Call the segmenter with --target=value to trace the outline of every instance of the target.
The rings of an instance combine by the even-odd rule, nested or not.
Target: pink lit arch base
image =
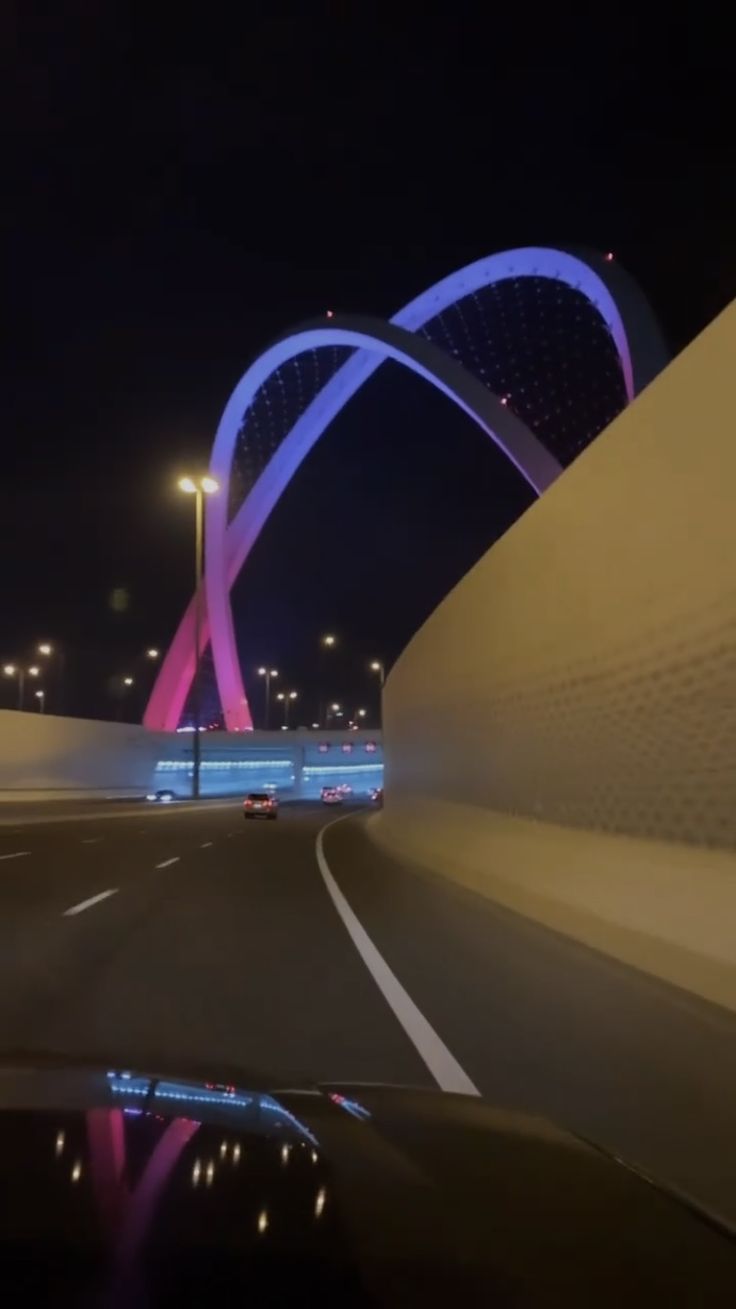
[[[468,413],[513,462],[538,495],[561,472],[560,466],[521,422],[483,384],[448,355],[414,333],[443,310],[472,293],[508,277],[537,276],[559,281],[586,296],[605,320],[619,355],[627,397],[630,401],[664,366],[667,356],[657,324],[643,295],[622,269],[595,256],[585,258],[551,249],[527,248],[486,258],[442,280],[411,302],[387,324],[363,318],[335,319],[305,326],[272,345],[250,367],[231,396],[218,428],[209,468],[224,490],[207,505],[207,570],[201,634],[202,652],[212,637],[213,660],[227,729],[250,730],[252,721],[240,671],[229,599],[230,590],[261,530],[291,477],[334,417],[387,357],[395,359],[433,384]],[[235,443],[244,415],[256,393],[276,368],[302,351],[327,345],[354,346],[355,351],[314,398],[283,440],[232,521],[227,525],[228,489]],[[150,729],[176,730],[194,672],[194,601],[186,610],[157,679],[143,720]]]

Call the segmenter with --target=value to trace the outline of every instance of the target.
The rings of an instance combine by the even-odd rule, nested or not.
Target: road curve
[[[131,805],[97,813],[66,811],[61,822],[40,809],[11,813],[0,827],[0,1051],[37,1050],[165,1067],[234,1065],[284,1081],[306,1078],[383,1081],[429,1085],[446,1070],[497,1103],[543,1114],[658,1174],[736,1223],[736,1024],[733,1016],[637,973],[425,872],[400,866],[378,852],[365,834],[364,815],[330,826],[321,841],[325,867],[359,929],[350,933],[316,859],[316,835],[335,814],[317,805],[283,806],[278,823],[244,822],[238,804],[160,807]],[[381,989],[387,975],[397,986]]]

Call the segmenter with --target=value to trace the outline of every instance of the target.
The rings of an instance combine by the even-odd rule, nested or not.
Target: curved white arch
[[[423,292],[394,316],[392,325],[415,331],[463,297],[506,278],[536,276],[556,280],[582,293],[601,314],[617,347],[627,398],[631,399],[663,368],[668,354],[651,308],[635,283],[618,264],[594,255],[580,255],[542,247],[528,247],[490,256],[455,272]],[[332,419],[387,356],[361,347],[338,369],[291,428],[225,532],[222,520],[215,530],[221,532],[225,548],[218,552],[224,586],[228,592],[286,483]],[[157,679],[144,719],[148,727],[174,729],[179,720],[193,674],[194,607],[190,602]],[[225,471],[219,473],[225,484],[220,504],[225,507],[234,444],[245,410],[243,385],[251,373],[250,368],[230,398],[218,430],[217,462]],[[221,667],[237,668],[237,686],[229,674],[227,726],[247,728],[252,725],[240,675],[228,604],[227,611],[229,634],[225,647],[217,636]],[[201,632],[202,649],[209,640],[208,597]],[[207,508],[215,509],[214,499]]]
[[[469,415],[504,452],[539,495],[561,473],[561,467],[523,423],[488,390],[485,385],[432,343],[402,328],[376,320],[357,318],[307,325],[275,343],[252,364],[232,394],[218,428],[210,464],[211,473],[224,489],[228,487],[235,441],[245,413],[261,386],[280,365],[306,351],[327,346],[350,346],[401,363],[438,388]],[[227,519],[227,494],[209,498],[207,505],[207,554],[206,577],[207,604],[213,660],[226,724],[236,730],[251,726],[237,652],[229,596],[228,563],[226,549]],[[296,462],[285,457],[271,460],[273,502],[279,497],[303,457]],[[265,492],[258,480],[259,494],[265,499]],[[263,508],[257,517],[264,522]]]

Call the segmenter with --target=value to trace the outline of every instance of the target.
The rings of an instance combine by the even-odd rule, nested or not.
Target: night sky
[[[115,714],[109,679],[136,675],[129,714],[142,710],[146,645],[167,645],[191,589],[191,504],[173,489],[177,474],[206,461],[214,430],[230,390],[254,354],[285,327],[332,309],[388,316],[432,281],[472,259],[508,245],[564,243],[613,250],[646,289],[676,351],[736,294],[732,57],[728,43],[669,18],[655,30],[610,10],[592,25],[555,10],[554,24],[498,18],[487,5],[369,7],[352,3],[243,7],[239,22],[214,6],[179,9],[175,24],[152,21],[145,6],[80,3],[6,8],[2,61],[4,295],[0,659],[19,658],[42,638],[67,648],[67,706],[82,713]],[[273,661],[302,693],[304,720],[316,686],[315,649],[320,630],[335,629],[342,639],[329,693],[376,710],[365,660],[378,653],[390,662],[447,590],[529,503],[528,491],[481,435],[417,382],[388,370],[316,449],[274,514],[234,592],[245,673],[262,660]]]

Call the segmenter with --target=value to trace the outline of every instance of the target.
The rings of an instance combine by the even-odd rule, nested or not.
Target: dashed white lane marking
[[[343,821],[351,815],[344,815],[329,823],[318,832],[316,843],[316,856],[321,875],[334,905],[364,963],[394,1014],[440,1087],[444,1091],[474,1095],[478,1095],[479,1091],[417,1007],[379,952],[358,919],[331,873],[323,848],[323,838],[326,831],[337,822]]]
[[[167,867],[179,861],[181,856],[175,856],[159,863],[154,867],[157,869],[162,869]]]
[[[210,841],[209,841],[202,843],[203,844],[199,847],[202,849],[208,848],[212,846],[214,842]]]
[[[30,855],[31,851],[20,851],[16,852],[0,855],[0,860],[6,860],[13,859]]]
[[[98,837],[86,838],[82,839],[81,844],[91,844],[100,843],[103,839],[103,837],[99,836]]]
[[[118,888],[113,888],[98,894],[77,904],[64,911],[63,916],[74,916],[81,913],[87,909],[104,900],[112,896],[118,892]]]

